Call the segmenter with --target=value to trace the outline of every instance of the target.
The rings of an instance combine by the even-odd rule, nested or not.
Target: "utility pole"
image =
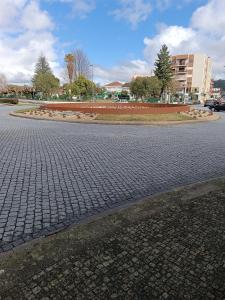
[[[90,65],[91,69],[92,83],[92,102],[94,102],[94,80],[93,82],[94,78],[94,68],[93,64]]]

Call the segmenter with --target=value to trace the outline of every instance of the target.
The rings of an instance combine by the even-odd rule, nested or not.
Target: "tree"
[[[68,92],[69,90],[73,96],[74,95],[84,97],[86,98],[94,94],[96,90],[96,87],[94,83],[85,77],[81,75],[82,76],[79,76],[77,80],[75,80],[72,84],[68,84],[66,88]]]
[[[48,63],[45,57],[44,56],[40,56],[36,65],[35,69],[35,73],[32,80],[33,86],[34,87],[36,91],[41,92],[46,96],[50,95],[58,90],[60,83],[59,79],[54,76]]]
[[[59,79],[54,76],[53,74],[47,73],[40,73],[36,75],[35,80],[33,83],[35,90],[41,92],[46,96],[50,95],[58,90],[60,85]]]
[[[172,79],[168,86],[168,89],[171,95],[176,95],[176,94],[184,89],[179,81],[178,81],[174,79]]]
[[[91,71],[90,62],[86,54],[81,49],[77,49],[74,51],[75,63],[75,79],[78,79],[79,76],[83,76],[87,78],[88,80],[91,76]]]
[[[155,66],[156,68],[154,72],[158,79],[162,82],[161,95],[162,96],[164,95],[173,77],[173,71],[171,65],[171,60],[169,52],[168,47],[164,44],[161,49],[157,56],[158,57],[155,63]]]
[[[220,80],[215,80],[214,82],[214,86],[215,88],[219,88],[223,91],[225,91],[225,80],[219,79]]]
[[[161,91],[162,87],[162,83],[156,76],[153,76],[149,77],[145,77],[144,80],[145,87],[146,91],[146,95],[149,97],[155,97],[155,98],[160,96]]]
[[[157,97],[159,96],[161,91],[162,85],[161,81],[155,76],[151,76],[153,77],[138,77],[134,80],[132,81],[130,85],[131,93],[135,95],[137,98],[152,97]]]
[[[1,73],[0,76],[0,92],[4,92],[2,91],[6,90],[7,86],[7,80],[5,75]]]
[[[136,98],[144,98],[142,97],[146,96],[146,91],[144,83],[143,77],[138,77],[132,81],[130,85],[130,89],[132,94],[135,95]]]
[[[73,82],[75,74],[75,56],[72,54],[70,53],[66,55],[65,58],[66,65],[68,78],[69,78],[69,83],[71,84]]]
[[[101,94],[102,95],[106,93],[107,91],[105,87],[96,86],[95,90],[97,94]]]
[[[38,59],[38,60],[35,67],[35,74],[42,73],[52,73],[51,69],[48,62],[47,61],[45,56],[41,55]]]

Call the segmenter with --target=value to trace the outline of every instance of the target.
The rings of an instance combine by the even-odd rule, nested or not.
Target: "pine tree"
[[[155,66],[156,68],[154,72],[155,72],[155,74],[161,82],[162,84],[161,92],[161,96],[164,94],[169,86],[170,82],[172,81],[173,75],[173,71],[171,65],[171,61],[169,52],[168,47],[164,44],[161,49],[157,56],[158,57],[155,63]]]
[[[37,92],[41,92],[44,96],[47,96],[54,92],[56,92],[59,87],[60,83],[58,78],[55,77],[45,57],[46,56],[41,55],[39,58],[35,68],[35,73],[32,79],[33,86]]]
[[[41,55],[38,59],[35,69],[35,73],[34,77],[36,74],[45,73],[51,73],[52,75],[52,72],[50,68],[49,63],[47,61],[45,56]]]

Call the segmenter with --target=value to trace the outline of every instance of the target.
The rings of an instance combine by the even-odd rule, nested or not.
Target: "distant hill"
[[[214,83],[214,87],[217,88],[221,88],[224,92],[225,90],[225,80],[219,79],[220,80],[215,80]]]

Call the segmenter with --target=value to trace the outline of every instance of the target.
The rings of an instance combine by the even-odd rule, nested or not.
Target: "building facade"
[[[104,86],[107,91],[108,92],[112,93],[117,92],[122,92],[123,83],[122,83],[118,81],[116,82],[114,82],[107,84]]]
[[[211,83],[212,69],[212,61],[207,55],[203,54],[186,54],[182,55],[176,55],[171,57],[173,71],[174,73],[174,78],[177,83],[177,87],[178,91],[184,94],[184,95],[189,94],[195,95],[195,98],[203,103],[207,98],[210,98]]]
[[[125,83],[125,84],[118,81],[116,82],[114,82],[107,84],[104,86],[107,91],[107,92],[112,93],[121,93],[119,92],[125,91],[130,92],[130,85],[129,83]]]
[[[213,88],[211,91],[211,97],[215,99],[220,99],[222,96],[222,92],[221,88]]]

